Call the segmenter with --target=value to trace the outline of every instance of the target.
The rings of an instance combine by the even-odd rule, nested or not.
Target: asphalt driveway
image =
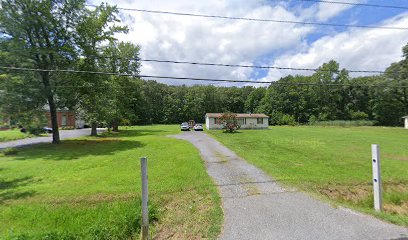
[[[285,189],[262,171],[238,157],[235,153],[204,133],[191,131],[182,133],[173,137],[190,141],[200,152],[209,174],[219,187],[225,216],[223,230],[220,239],[283,239],[287,240],[292,239],[377,239],[408,239],[408,229],[381,221],[373,217],[344,208],[335,208],[294,189]]]
[[[12,147],[19,147],[31,145],[41,143],[51,143],[52,141],[52,135],[50,134],[46,137],[41,137],[27,138],[13,141],[5,142],[1,142],[0,145],[0,149],[2,149]],[[61,140],[69,138],[75,138],[90,135],[91,131],[90,127],[85,129],[65,130],[61,130],[59,131]],[[98,129],[98,133],[102,132],[105,130],[103,129]]]

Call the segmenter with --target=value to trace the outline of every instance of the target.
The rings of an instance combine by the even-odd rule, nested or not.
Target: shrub
[[[294,116],[282,113],[283,112],[275,112],[271,114],[271,118],[270,120],[272,125],[289,125],[293,126],[297,124],[296,123]]]
[[[220,116],[221,123],[222,121],[224,131],[227,132],[232,133],[236,131],[240,128],[240,125],[237,120],[236,114],[232,113],[223,113],[221,117]]]
[[[350,115],[352,120],[367,120],[368,118],[368,114],[364,112],[358,111],[354,112],[351,112]]]
[[[26,128],[28,129],[27,130],[30,134],[38,136],[39,135],[43,133],[45,133],[45,131],[42,127],[36,126],[30,126]]]

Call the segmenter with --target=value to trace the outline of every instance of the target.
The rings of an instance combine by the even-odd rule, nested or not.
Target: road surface
[[[403,227],[390,224],[377,219],[373,217],[344,208],[336,208],[315,199],[302,192],[298,192],[293,189],[285,189],[262,171],[238,157],[235,153],[204,133],[191,131],[182,133],[173,137],[190,141],[200,152],[209,174],[219,187],[224,211],[224,225],[220,239],[228,240],[251,239],[280,239],[284,240],[297,239],[311,239],[315,240],[322,239],[342,239],[408,239],[408,229]]]
[[[52,136],[50,133],[48,137],[37,137],[21,139],[7,142],[0,142],[0,149],[2,149],[12,147],[19,147],[31,145],[41,143],[47,143],[47,142],[51,143],[52,141]],[[90,135],[91,129],[89,128],[85,128],[87,129],[64,130],[59,130],[60,138],[61,140],[69,138],[75,138]],[[99,133],[105,130],[103,129],[98,129],[98,133]]]

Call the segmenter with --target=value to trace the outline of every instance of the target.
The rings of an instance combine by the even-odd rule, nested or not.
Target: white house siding
[[[268,119],[269,118],[265,117],[260,118],[262,123],[258,124],[258,118],[254,117],[247,117],[243,118],[237,118],[239,123],[241,124],[241,129],[267,129],[268,127]],[[210,117],[206,116],[206,128],[209,130],[218,129],[222,129],[223,125],[221,124],[216,124],[215,119],[217,118],[213,117]]]
[[[216,124],[215,121],[216,118],[212,117],[208,117],[207,115],[206,120],[206,128],[209,130],[218,129],[222,129],[223,125],[221,124]]]
[[[268,118],[260,118],[263,119],[262,122],[263,123],[258,124],[258,118],[245,118],[245,121],[243,125],[241,122],[241,129],[264,129],[268,128]]]
[[[404,122],[405,124],[404,125],[405,129],[408,129],[408,116],[404,117]]]

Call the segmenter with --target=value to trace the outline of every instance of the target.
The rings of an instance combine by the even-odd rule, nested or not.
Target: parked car
[[[190,128],[188,123],[186,122],[184,122],[180,125],[181,131],[189,131]]]
[[[52,133],[53,131],[53,129],[48,127],[44,127],[43,130],[47,133]]]
[[[194,130],[197,131],[203,131],[203,127],[202,124],[195,124],[194,126]]]

